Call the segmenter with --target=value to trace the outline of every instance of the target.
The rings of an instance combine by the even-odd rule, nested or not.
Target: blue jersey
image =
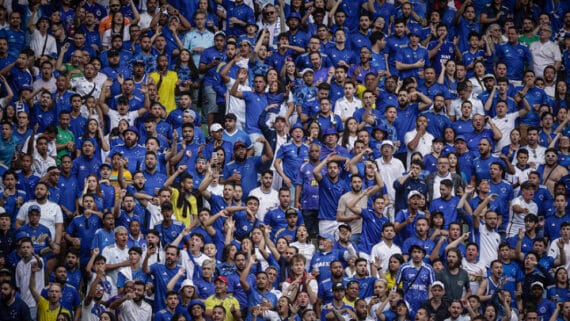
[[[133,173],[136,172],[144,161],[146,150],[145,148],[139,145],[135,144],[134,146],[130,147],[126,145],[119,145],[111,150],[111,154],[118,152],[122,154],[124,158],[128,160],[126,168],[129,172]]]
[[[350,190],[350,188],[346,182],[346,181],[339,177],[336,183],[332,182],[328,175],[324,175],[319,182],[319,199],[320,203],[318,217],[319,220],[336,220],[336,212],[338,204],[338,201],[342,195]]]
[[[524,74],[525,70],[532,66],[531,64],[532,58],[530,51],[528,47],[519,43],[515,44],[506,43],[506,44],[501,45],[496,48],[495,58],[497,62],[504,62],[507,66],[507,78],[510,80],[515,80],[522,81]]]
[[[167,227],[164,226],[164,224],[160,224],[155,226],[155,228],[159,233],[161,242],[164,244],[170,244],[175,240],[177,236],[183,232],[184,228],[184,224],[178,221],[172,221],[171,225]],[[183,244],[180,244],[181,248]]]
[[[115,243],[114,232],[114,230],[112,230],[108,231],[102,228],[101,228],[96,231],[91,245],[91,249],[93,249],[97,248],[101,251],[107,246]]]
[[[498,214],[502,216],[502,225],[498,228],[501,230],[505,230],[508,223],[509,213],[509,205],[511,200],[514,199],[514,194],[512,186],[507,181],[502,181],[496,184],[491,181],[490,184],[490,193],[499,195],[495,199],[494,203],[496,207],[495,209]]]
[[[362,225],[362,232],[358,248],[360,252],[371,253],[372,247],[379,242],[382,238],[382,231],[384,224],[388,223],[389,219],[383,216],[378,216],[372,208],[363,208],[361,211],[362,220],[367,223]],[[365,296],[358,296],[363,298],[371,295]]]
[[[28,223],[20,227],[16,232],[16,234],[21,233],[27,233],[31,239],[34,248],[34,252],[39,254],[41,250],[45,249],[45,248],[49,247],[53,239],[50,230],[46,226],[42,224],[38,224],[38,226],[32,226]]]
[[[298,171],[296,175],[295,184],[302,187],[302,191],[300,201],[302,210],[314,210],[318,209],[319,203],[319,186],[318,182],[314,177],[313,170],[316,165],[309,162],[305,162],[300,166]]]
[[[241,176],[241,186],[242,184],[244,198],[248,196],[250,191],[254,189],[257,185],[257,174],[258,170],[262,164],[262,158],[259,156],[255,156],[253,157],[248,157],[245,161],[241,162],[233,161],[227,164],[224,169],[224,179],[228,179],[232,175],[235,173],[239,173]]]
[[[303,162],[308,159],[309,155],[309,146],[305,144],[297,145],[291,142],[283,145],[278,149],[276,155],[276,159],[282,159],[282,168],[285,174],[289,179],[294,180],[297,172]]]
[[[258,121],[260,116],[264,109],[268,105],[267,100],[267,95],[249,91],[245,91],[243,94],[243,98],[246,103],[246,122],[245,131],[250,134],[255,133],[261,134],[262,133],[258,125]]]
[[[272,236],[275,236],[275,233],[279,230],[287,227],[288,225],[286,219],[285,211],[280,207],[271,210],[267,212],[264,218],[264,224],[272,227]],[[297,222],[297,226],[304,225],[303,216],[297,211],[297,215],[298,219]]]
[[[85,264],[88,262],[91,255],[90,252],[92,248],[92,244],[97,232],[101,227],[101,220],[97,215],[92,215],[88,218],[84,215],[74,217],[67,228],[65,232],[72,237],[76,237],[81,240],[80,247],[80,260],[81,264]],[[105,247],[103,246],[101,249]]]
[[[420,239],[417,235],[415,235],[411,237],[407,239],[406,239],[401,249],[403,254],[404,253],[409,253],[412,246],[416,245],[422,248],[426,251],[426,255],[423,260],[425,263],[429,263],[429,257],[435,247],[435,242],[428,238],[424,239]]]
[[[396,284],[402,283],[404,292],[404,299],[408,304],[412,311],[417,311],[421,306],[423,302],[429,299],[429,288],[432,283],[435,282],[435,276],[432,266],[422,262],[420,267],[415,267],[411,261],[403,264],[398,271],[396,278]]]
[[[442,197],[432,200],[429,210],[431,214],[435,211],[439,211],[443,213],[444,217],[444,222],[443,229],[447,230],[450,223],[454,222],[458,222],[458,212],[457,205],[459,204],[460,198],[456,196],[451,196],[450,200],[444,200]]]
[[[149,267],[150,271],[150,275],[153,277],[153,281],[155,292],[154,310],[158,311],[166,307],[166,291],[168,282],[175,277],[179,270],[179,266],[175,266],[174,268],[170,269],[165,265],[161,263],[156,263]],[[174,291],[178,292],[182,283],[185,278],[186,280],[186,275],[179,278],[174,287]]]
[[[410,41],[408,37],[404,36],[400,38],[394,34],[386,39],[386,49],[384,49],[388,51],[388,64],[390,68],[390,73],[393,75],[398,76],[399,72],[396,68],[396,56],[401,49],[407,46]]]
[[[431,64],[436,71],[436,75],[440,73],[442,68],[441,69],[442,64],[449,60],[455,60],[455,54],[456,56],[455,48],[454,44],[449,41],[445,41],[440,47],[439,49],[431,60]],[[434,40],[429,43],[426,50],[430,51],[435,48],[438,44],[439,40]]]
[[[394,243],[400,246],[404,245],[404,241],[415,234],[415,224],[419,218],[425,218],[425,214],[422,212],[417,212],[414,221],[408,224],[401,230],[397,234]],[[395,222],[402,223],[407,220],[410,214],[407,208],[402,210],[398,211],[395,218]]]
[[[334,249],[329,252],[324,252],[320,251],[316,252],[312,258],[310,264],[311,266],[310,271],[318,271],[319,273],[316,280],[320,283],[327,279],[330,279],[332,275],[330,269],[330,263],[336,260],[342,259],[342,255],[340,251]]]
[[[76,177],[79,188],[83,190],[84,182],[88,175],[93,174],[98,174],[101,163],[101,159],[95,157],[87,158],[84,154],[75,159],[72,164],[72,172],[71,170],[72,175]]]
[[[408,45],[402,48],[397,53],[395,61],[405,64],[413,64],[421,60],[425,61],[424,67],[430,66],[430,61],[428,51],[424,48],[420,46],[413,48]],[[423,68],[414,68],[400,71],[399,75],[401,79],[409,77],[419,77],[420,71],[423,71]]]

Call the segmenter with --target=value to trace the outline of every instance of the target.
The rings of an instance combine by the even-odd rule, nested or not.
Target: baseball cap
[[[332,288],[333,291],[341,290],[345,290],[345,287],[343,283],[342,282],[338,282],[334,284]]]
[[[331,127],[330,127],[326,129],[323,134],[323,137],[329,135],[337,135],[338,137],[338,133],[336,129]]]
[[[483,80],[490,78],[495,79],[495,76],[493,74],[487,73],[489,74],[485,74],[483,77]]]
[[[535,287],[536,286],[538,286],[542,288],[543,290],[544,288],[544,287],[543,283],[539,281],[536,281],[531,284],[531,289]]]
[[[190,109],[185,109],[183,113],[184,116],[188,116],[194,118],[196,118],[196,114],[195,111],[194,111]]]
[[[191,300],[188,305],[189,309],[193,308],[196,305],[198,305],[202,307],[202,309],[205,309],[205,306],[202,300],[196,299],[192,300]]]
[[[304,130],[302,124],[300,123],[296,123],[294,124],[293,124],[290,130],[290,133],[294,132],[293,131],[293,130],[298,129]]]
[[[314,70],[310,68],[307,68],[303,69],[300,73],[301,76],[303,76],[308,72],[310,72],[314,74]]]
[[[246,144],[244,142],[240,141],[236,141],[234,144],[234,150],[236,150],[240,148],[247,148]]]
[[[460,140],[461,140],[465,142],[466,142],[466,140],[465,136],[461,135],[458,135],[455,139],[454,141],[456,142]]]
[[[393,142],[389,140],[384,140],[383,142],[382,140],[381,146],[388,145],[392,147],[393,148],[395,147]]]
[[[408,199],[409,201],[412,197],[417,196],[421,197],[422,195],[419,191],[413,190],[408,194],[407,200]]]
[[[182,289],[187,286],[190,286],[195,287],[195,286],[192,280],[186,279],[182,282],[180,289]]]
[[[352,231],[351,226],[347,224],[340,224],[338,227],[339,231],[342,228],[344,228],[350,231]]]
[[[216,281],[221,281],[225,283],[227,285],[229,285],[228,279],[224,276],[218,276],[213,280]]]
[[[436,282],[432,283],[431,287],[438,286],[440,286],[444,291],[445,289],[445,288],[444,284],[440,281],[434,281]]]
[[[39,205],[34,204],[32,205],[28,208],[28,213],[33,212],[31,211],[36,211],[41,213],[41,209]]]
[[[285,213],[286,217],[291,216],[297,216],[297,211],[293,208],[289,208],[291,209],[287,209]]]
[[[134,133],[138,136],[139,136],[139,132],[137,128],[135,126],[131,126],[124,132],[128,132],[129,131]]]
[[[216,132],[220,130],[223,130],[223,128],[221,124],[217,123],[213,123],[210,127],[210,132]]]
[[[299,21],[301,21],[301,17],[299,13],[295,12],[292,12],[287,18],[287,20],[294,18],[299,19]]]

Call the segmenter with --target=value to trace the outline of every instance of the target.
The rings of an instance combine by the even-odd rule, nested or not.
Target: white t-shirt
[[[131,111],[129,112],[125,115],[120,115],[118,111],[111,109],[110,108],[108,114],[110,121],[110,129],[112,129],[118,127],[119,122],[124,119],[125,120],[129,123],[129,126],[133,126],[135,125],[135,121],[139,116],[138,111]]]
[[[279,206],[278,192],[274,189],[270,189],[270,192],[266,193],[261,190],[261,187],[257,187],[250,192],[248,196],[256,196],[259,200],[259,208],[256,216],[259,220],[263,222],[266,213],[270,210]]]
[[[504,118],[500,119],[498,117],[494,117],[492,120],[495,125],[500,131],[502,134],[502,138],[495,145],[495,152],[500,153],[503,147],[507,146],[511,143],[510,136],[511,131],[515,128],[517,118],[519,117],[519,113],[517,112],[507,114]],[[491,128],[488,125],[487,128]]]
[[[103,256],[107,259],[106,264],[115,264],[123,262],[129,259],[128,250],[127,246],[123,249],[121,249],[114,244],[105,247],[102,252],[102,256]],[[107,275],[112,279],[114,284],[117,284],[117,280],[119,269],[115,269],[115,270],[107,272]]]
[[[36,302],[33,297],[29,288],[30,281],[31,277],[31,267],[32,263],[37,262],[36,258],[32,258],[29,262],[25,263],[23,259],[19,260],[16,266],[15,279],[16,286],[20,289],[20,296],[29,307],[37,307]],[[36,291],[40,294],[45,283],[44,276],[44,268],[45,264],[42,264],[42,269],[35,273]]]
[[[536,203],[532,200],[528,203],[523,200],[522,196],[520,196],[511,201],[511,205],[509,209],[509,224],[507,228],[507,238],[514,236],[518,234],[519,229],[525,230],[525,226],[524,219],[527,215],[523,213],[514,213],[513,208],[516,204],[524,209],[528,209],[528,213],[531,213],[537,215],[538,213],[538,207]]]
[[[19,211],[17,215],[17,219],[28,223],[28,210],[31,205],[38,205],[41,210],[40,224],[45,225],[49,229],[52,236],[55,241],[56,230],[55,228],[56,224],[63,224],[63,215],[60,206],[57,204],[48,200],[45,204],[39,204],[36,200],[32,200],[27,202],[23,204]]]
[[[421,136],[417,145],[415,149],[411,151],[408,147],[407,160],[407,167],[410,168],[411,158],[411,154],[415,152],[420,152],[423,157],[428,154],[432,151],[432,147],[434,136],[427,132],[422,136]],[[410,131],[405,134],[405,143],[406,145],[413,140],[416,135],[417,131],[415,128],[414,130]]]
[[[121,316],[122,321],[151,321],[152,317],[152,307],[147,303],[143,299],[140,306],[136,304],[133,300],[127,300],[121,304],[120,308]]]

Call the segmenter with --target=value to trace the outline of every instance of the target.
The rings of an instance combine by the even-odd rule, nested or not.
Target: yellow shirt
[[[364,93],[367,89],[364,85],[358,84],[357,85],[356,92],[356,96],[361,100],[363,100],[363,95]],[[374,108],[375,110],[376,106],[375,102],[372,106],[373,110]]]
[[[392,289],[396,284],[396,276],[392,277],[390,273],[386,272],[384,275],[387,282],[387,285],[388,289]],[[400,283],[397,287],[401,289],[402,287]]]
[[[178,80],[178,74],[173,71],[168,71],[166,76],[162,78],[158,92],[160,98],[159,101],[166,109],[167,113],[169,113],[176,108],[175,95],[175,90],[176,84]],[[150,76],[158,86],[160,80],[160,76],[158,72],[151,72]]]
[[[119,200],[120,194],[121,188],[120,188],[118,180],[118,170],[113,169],[110,177],[109,178],[110,184],[114,187],[115,191],[115,201]],[[132,174],[127,169],[123,169],[123,179],[126,185],[127,184],[131,184],[132,182]]]
[[[190,205],[189,212],[185,218],[183,214],[184,207],[179,207],[177,206],[179,195],[180,197],[180,191],[176,188],[171,188],[171,196],[170,200],[171,200],[173,206],[173,210],[175,217],[175,219],[181,222],[186,226],[190,226],[194,218],[198,213],[198,206],[196,196],[190,195],[187,199]]]
[[[212,310],[214,306],[218,305],[222,305],[226,311],[226,315],[224,321],[235,321],[231,312],[232,306],[237,310],[240,310],[240,304],[235,297],[229,295],[222,299],[218,298],[214,295],[209,296],[204,302],[206,310]]]
[[[40,297],[40,299],[37,303],[38,315],[38,321],[56,321],[58,316],[60,312],[65,313],[69,315],[71,315],[69,311],[67,309],[58,307],[58,308],[51,310],[49,305],[49,301],[43,297]]]

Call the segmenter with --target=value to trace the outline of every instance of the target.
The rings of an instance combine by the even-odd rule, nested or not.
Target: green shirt
[[[524,44],[528,47],[530,47],[531,43],[535,42],[540,40],[540,37],[537,35],[533,35],[532,37],[528,37],[523,34],[522,33],[519,37],[519,42],[523,43]]]
[[[58,127],[58,132],[56,138],[56,145],[61,144],[65,144],[69,142],[75,142],[75,138],[73,133],[69,130],[65,130],[60,127]],[[57,151],[57,164],[60,165],[61,159],[62,157],[66,155],[70,155],[71,157],[71,151],[70,151],[66,148],[62,149]]]

